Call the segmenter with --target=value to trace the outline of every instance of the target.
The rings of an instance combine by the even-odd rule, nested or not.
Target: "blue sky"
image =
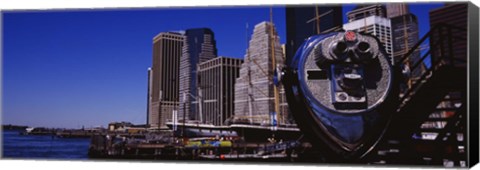
[[[3,71],[3,98],[2,123],[35,126],[76,128],[98,126],[105,126],[112,121],[129,121],[136,124],[146,123],[146,113],[147,69],[151,65],[152,55],[152,39],[157,33],[165,31],[184,30],[189,28],[208,27],[214,31],[219,55],[232,57],[243,58],[246,48],[246,22],[249,26],[248,35],[249,37],[254,25],[260,22],[269,20],[269,7],[237,7],[231,8],[134,9],[110,10],[56,11],[23,11],[3,13]],[[422,35],[428,30],[428,10],[441,6],[438,4],[412,5],[410,10],[418,16]],[[274,20],[279,33],[281,43],[285,42],[285,12],[283,8],[274,8]],[[344,6],[344,12],[349,10],[353,6]]]
[[[82,126],[103,126],[112,121],[130,121],[134,123],[145,123],[146,113],[147,67],[151,66],[152,54],[152,38],[159,32],[201,27],[209,27],[214,31],[219,55],[243,58],[246,48],[246,26],[248,22],[250,35],[255,24],[269,20],[270,9],[257,7],[245,8],[233,8],[157,9],[130,10],[58,11],[6,12],[3,16],[3,120],[4,124],[17,124],[35,126],[62,127],[78,128]],[[279,29],[279,35],[285,35],[284,10],[277,7],[274,11],[274,21]],[[285,41],[283,36],[280,41]]]

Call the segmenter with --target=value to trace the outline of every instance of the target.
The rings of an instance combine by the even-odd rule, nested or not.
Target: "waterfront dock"
[[[269,160],[273,161],[277,160],[282,161],[292,161],[298,157],[298,154],[312,147],[309,143],[303,143],[296,141],[262,142],[247,142],[239,140],[229,140],[210,138],[199,138],[193,139],[181,138],[165,135],[156,135],[150,134],[150,137],[146,137],[142,139],[136,139],[128,136],[118,137],[96,135],[92,137],[92,141],[89,150],[89,157],[105,159],[113,158],[130,159],[146,159],[153,160],[157,159],[168,160],[218,160],[241,161]],[[157,140],[147,140],[153,136],[164,139],[163,141]]]

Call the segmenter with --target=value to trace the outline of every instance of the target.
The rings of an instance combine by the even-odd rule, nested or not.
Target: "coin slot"
[[[327,72],[324,70],[307,70],[307,79],[310,80],[318,80],[327,79]]]

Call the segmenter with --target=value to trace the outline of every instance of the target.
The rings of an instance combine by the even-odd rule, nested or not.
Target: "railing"
[[[413,63],[408,68],[412,73],[416,71],[422,73],[416,77],[408,77],[411,82],[408,89],[405,90],[400,100],[401,104],[399,109],[403,107],[406,103],[418,90],[434,73],[439,68],[442,66],[466,66],[466,30],[467,29],[445,24],[440,24],[435,26],[425,35],[395,64],[397,65],[401,65],[409,61],[415,55],[421,56],[421,58]],[[456,41],[460,42],[465,41],[465,56],[455,56],[455,50],[452,44]],[[429,48],[423,55],[420,48],[425,43],[429,43]],[[430,66],[425,66],[429,59]]]

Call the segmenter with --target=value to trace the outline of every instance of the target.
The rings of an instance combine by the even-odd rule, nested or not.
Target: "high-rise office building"
[[[392,33],[393,47],[393,56],[394,62],[397,62],[403,58],[419,40],[419,31],[417,18],[414,14],[407,14],[401,15],[391,18]],[[421,58],[419,49],[415,50],[417,51],[412,52],[405,62],[408,66],[412,66],[419,62]],[[421,62],[418,68],[411,70],[411,78],[418,78],[425,69]]]
[[[148,126],[156,128],[166,128],[166,122],[171,120],[174,110],[178,110],[179,96],[179,70],[180,58],[182,54],[182,49],[184,45],[185,36],[181,33],[173,32],[162,32],[153,38],[153,57],[151,75],[151,86],[149,102],[149,107]]]
[[[286,42],[285,46],[286,48],[285,52],[287,63],[294,56],[297,50],[302,44],[305,40],[311,36],[323,33],[334,31],[338,31],[342,29],[343,20],[342,17],[342,5],[331,5],[327,6],[286,6],[286,22],[289,24],[286,24]]]
[[[372,16],[376,16],[383,17],[383,18],[387,17],[386,7],[384,5],[380,4],[373,4],[371,5],[359,5],[357,6],[352,10],[348,12],[347,13],[348,22],[350,22],[366,18]]]
[[[386,6],[386,13],[387,11],[386,17],[389,18],[393,18],[399,16],[405,15],[410,13],[408,7],[409,6],[405,3],[387,3]]]
[[[197,101],[198,97],[197,86],[197,64],[208,60],[216,57],[217,55],[216,43],[214,37],[214,33],[210,29],[206,28],[200,28],[196,29],[189,29],[185,31],[185,44],[183,48],[183,53],[180,60],[180,70],[179,77],[180,81],[179,86],[179,96],[181,97],[180,102],[178,113],[178,120],[199,120],[199,115]]]
[[[242,59],[229,58],[225,57],[217,57],[201,63],[197,67],[198,92],[199,114],[198,120],[202,123],[220,126],[227,125],[225,121],[232,118],[234,111],[234,87],[236,79],[239,75],[240,67],[243,61]]]
[[[255,26],[252,38],[249,42],[249,46],[243,63],[240,70],[240,77],[236,79],[235,88],[235,97],[234,101],[235,105],[234,118],[235,123],[269,124],[271,124],[273,117],[277,117],[277,121],[280,124],[287,122],[288,112],[284,112],[289,105],[282,105],[282,103],[286,103],[286,101],[280,101],[285,99],[282,86],[277,87],[277,90],[274,89],[273,77],[276,67],[273,62],[280,64],[284,63],[284,58],[277,33],[272,23],[268,22],[262,22]],[[276,116],[272,114],[276,112]]]
[[[393,55],[395,59],[400,59],[397,57],[400,57],[408,52],[409,49],[418,42],[419,33],[418,26],[417,18],[415,15],[411,14],[407,14],[405,15],[397,16],[393,18],[391,18],[392,34],[393,40]]]
[[[385,48],[386,53],[391,56],[393,55],[392,43],[391,22],[389,18],[385,18],[386,14],[384,5],[370,5],[368,6],[360,6],[351,11],[347,13],[348,19],[349,17],[349,22],[343,25],[344,30],[349,30],[369,34],[377,37],[381,43]]]
[[[467,54],[467,30],[468,10],[468,3],[449,3],[442,7],[437,9],[431,10],[429,14],[430,20],[430,27],[433,28],[439,24],[447,24],[461,29],[452,29],[451,31],[452,37],[455,37],[451,44],[448,44],[446,40],[444,42],[442,48],[437,48],[432,51],[432,57],[439,57],[441,52],[439,51],[444,50],[444,54],[452,53],[455,58],[459,58],[462,60],[466,60]],[[434,42],[440,39],[445,37],[439,35],[436,31],[432,37],[431,42]],[[443,29],[443,35],[448,32],[446,29]],[[451,51],[448,50],[451,45]]]
[[[147,113],[146,118],[146,124],[149,125],[150,120],[149,122],[150,113],[149,108],[150,110],[151,94],[151,89],[152,85],[151,84],[152,82],[151,77],[152,79],[151,74],[151,68],[149,67],[147,71],[147,104],[146,115]]]

